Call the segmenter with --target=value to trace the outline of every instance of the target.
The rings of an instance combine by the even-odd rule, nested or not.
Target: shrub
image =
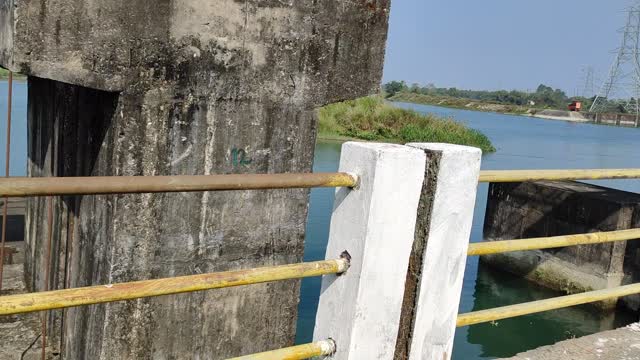
[[[373,141],[414,142],[437,142],[473,146],[480,148],[485,152],[491,152],[496,151],[489,139],[483,134],[451,119],[442,119],[430,114],[425,115],[411,110],[401,109],[393,106],[377,95],[325,106],[319,110],[319,134],[326,136],[344,136],[359,139]]]

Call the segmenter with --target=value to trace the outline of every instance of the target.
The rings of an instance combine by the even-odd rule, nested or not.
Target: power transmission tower
[[[636,1],[634,5],[627,10],[627,19],[626,24],[621,31],[623,35],[621,45],[618,49],[615,59],[608,75],[601,87],[590,109],[591,112],[601,112],[606,111],[607,105],[612,101],[623,106],[626,112],[636,114],[636,126],[638,126],[638,121],[640,113],[640,2]]]
[[[582,84],[580,88],[580,92],[578,95],[585,98],[589,98],[595,96],[595,69],[591,66],[587,66],[582,68]]]

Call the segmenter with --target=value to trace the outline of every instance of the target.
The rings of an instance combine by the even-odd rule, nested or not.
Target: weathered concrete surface
[[[543,347],[516,355],[508,360],[636,360],[640,359],[640,324],[636,323],[623,328],[599,333],[575,339],[566,340],[550,346]]]
[[[69,2],[0,0],[0,19],[8,19],[0,28],[0,65],[29,75],[29,176],[140,175],[310,172],[316,133],[315,107],[331,102],[361,96],[377,90],[381,74],[389,10],[389,0],[270,1],[256,0],[173,0],[147,1],[85,0]],[[70,197],[55,203],[51,288],[74,287],[301,261],[309,191],[285,191]],[[289,345],[293,343],[299,284],[290,282],[73,309],[51,320],[52,333],[63,337],[65,358],[223,358]],[[44,288],[43,272],[47,234],[45,198],[28,200],[26,284],[36,290]]]
[[[406,281],[401,321],[402,331],[399,335],[393,359],[450,360],[452,353],[456,323],[461,294],[479,176],[482,152],[478,148],[448,144],[420,143],[411,143],[406,145],[424,151],[428,160],[417,215],[418,223],[423,229],[416,228]],[[434,164],[429,164],[433,160]]]
[[[516,239],[630,229],[640,227],[640,195],[576,182],[539,181],[535,182],[490,185],[483,237],[488,240]],[[482,261],[489,264],[525,277],[537,283],[554,289],[571,293],[608,288],[638,281],[638,242],[630,241],[577,246],[564,248],[501,254],[482,257]],[[622,298],[622,304],[634,310],[638,310],[637,296]],[[598,304],[603,307],[614,307],[616,299]]]
[[[620,126],[637,127],[637,123],[638,119],[636,114],[605,113],[584,113],[584,116],[593,122],[599,124],[613,125]]]
[[[32,313],[10,316],[0,316],[0,360],[34,360],[41,359],[42,348],[42,344],[40,336],[41,332],[41,316],[37,313]],[[24,242],[17,242],[10,245],[18,251],[14,259],[16,263],[12,265],[5,265],[3,277],[2,281],[3,285],[2,295],[7,295],[20,294],[25,292],[25,288],[23,280]],[[52,348],[48,346],[46,354],[46,359],[50,360],[60,358],[52,352]]]
[[[336,190],[326,257],[333,257],[346,249],[351,256],[350,270],[341,276],[325,276],[322,282],[314,332],[314,341],[330,338],[336,341],[336,352],[330,358],[336,360],[393,359],[403,300],[405,278],[414,237],[419,199],[424,179],[426,157],[424,151],[401,145],[347,142],[343,146],[340,158],[340,171],[359,174],[360,182],[357,190],[342,188]],[[393,246],[389,241],[393,237]]]

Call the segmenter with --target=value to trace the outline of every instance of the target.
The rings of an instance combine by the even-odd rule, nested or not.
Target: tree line
[[[535,92],[528,92],[516,90],[507,91],[505,90],[491,91],[481,90],[470,90],[458,89],[454,87],[450,88],[439,88],[432,84],[421,86],[417,84],[408,85],[405,81],[392,81],[383,85],[383,89],[387,97],[391,97],[402,92],[434,96],[470,99],[484,102],[523,106],[530,106],[538,108],[566,109],[569,103],[573,101],[581,101],[583,105],[583,109],[589,109],[596,97],[587,98],[583,97],[569,97],[562,89],[553,89],[552,87],[542,84],[538,86]],[[624,114],[625,110],[620,101],[605,101],[604,112],[620,112]]]

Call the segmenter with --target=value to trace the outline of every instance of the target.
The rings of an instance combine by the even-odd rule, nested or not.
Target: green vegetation
[[[572,101],[561,89],[554,89],[543,84],[539,85],[535,92],[531,93],[516,90],[508,91],[504,90],[494,91],[470,90],[465,90],[454,88],[438,88],[432,84],[422,87],[417,84],[409,86],[404,82],[393,81],[384,85],[384,89],[391,97],[399,93],[410,93],[442,97],[456,98],[501,104],[521,106],[530,106],[533,102],[537,108],[547,108],[564,109]]]
[[[480,148],[485,152],[493,152],[495,149],[488,138],[477,130],[471,129],[451,119],[444,119],[431,115],[424,115],[414,111],[394,107],[378,96],[373,96],[329,105],[319,110],[319,133],[321,137],[330,138],[334,137],[360,139],[373,141],[410,142],[433,142],[448,143],[472,146]]]
[[[539,85],[535,92],[527,92],[514,90],[510,91],[501,90],[497,91],[465,90],[454,88],[439,88],[431,84],[423,87],[417,84],[409,86],[403,81],[393,81],[384,85],[384,90],[390,100],[395,101],[401,101],[475,110],[519,114],[532,113],[538,110],[549,109],[567,110],[567,106],[573,101],[581,101],[584,109],[589,109],[595,98],[575,97],[569,97],[562,90],[553,88],[543,84]],[[625,110],[620,101],[610,100],[605,103],[603,112],[625,113]]]
[[[0,80],[3,80],[8,79],[9,71],[5,69],[1,68],[0,69]],[[14,79],[19,79],[17,80],[25,79],[27,78],[23,75],[14,73]]]
[[[400,92],[387,99],[392,101],[432,105],[470,110],[503,113],[521,115],[530,113],[530,107],[507,104],[503,104],[487,102],[463,98],[458,98],[446,96],[427,95],[405,92]]]

